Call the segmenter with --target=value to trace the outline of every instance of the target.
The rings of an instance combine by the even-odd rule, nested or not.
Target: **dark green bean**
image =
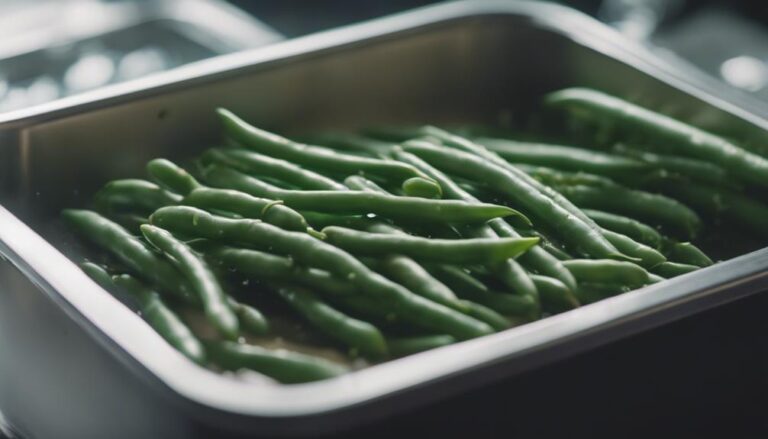
[[[311,168],[347,175],[359,173],[381,177],[399,183],[411,177],[425,177],[421,172],[410,166],[399,162],[342,154],[326,148],[299,144],[283,137],[257,128],[250,125],[226,109],[218,109],[217,111],[224,125],[226,133],[244,146],[269,156],[282,159]]]
[[[571,221],[576,220],[585,233],[589,230],[599,235],[601,231],[595,223],[568,200],[552,188],[540,182],[481,145],[464,138],[432,126],[427,126],[420,130],[426,135],[438,139],[443,144],[478,156],[498,166],[518,181],[527,185],[539,194],[549,198],[559,207],[571,215]],[[598,248],[610,249],[610,244],[604,239],[598,239]]]
[[[764,221],[768,216],[768,209],[767,205],[746,195],[725,188],[699,184],[688,184],[668,182],[664,183],[659,182],[652,185],[653,187],[663,193],[684,203],[707,215],[722,217],[736,225],[742,226],[763,237],[768,237],[768,221]]]
[[[510,198],[560,233],[563,239],[580,252],[591,256],[627,259],[601,235],[600,231],[579,220],[568,210],[503,167],[491,162],[480,156],[465,152],[426,144],[407,143],[403,146],[405,150],[418,156],[436,167],[469,179],[482,178],[483,182],[504,195]]]
[[[538,245],[519,257],[519,262],[529,269],[561,280],[568,288],[575,289],[576,281],[570,273],[558,260],[551,256]],[[441,186],[447,198],[457,199],[471,203],[478,203],[479,200],[462,188],[446,175],[415,155],[399,150],[395,150],[395,157],[416,167],[430,176]],[[499,237],[516,238],[521,236],[511,225],[501,219],[491,219],[488,224]],[[516,285],[509,285],[516,291],[526,294],[531,294],[531,289],[523,279]],[[477,227],[482,230],[482,225]]]
[[[419,336],[395,338],[388,338],[387,340],[390,352],[396,357],[401,357],[453,344],[457,341],[455,338],[449,335],[428,335],[424,336]]]
[[[332,378],[348,372],[347,368],[341,365],[318,357],[282,349],[268,349],[258,346],[223,341],[225,342],[206,342],[205,347],[210,358],[221,367],[229,370],[250,369],[268,376],[282,383],[288,384],[314,381]]]
[[[234,312],[237,317],[241,329],[251,334],[258,335],[263,335],[268,333],[270,328],[267,318],[257,309],[249,305],[238,302],[233,297],[228,297],[227,301],[230,307]]]
[[[623,253],[639,259],[638,264],[646,268],[654,266],[667,260],[667,258],[660,252],[651,247],[647,246],[619,233],[608,230],[604,230],[604,236]]]
[[[640,242],[654,248],[659,248],[663,240],[661,234],[655,229],[643,223],[631,218],[606,212],[589,209],[582,210],[599,225],[605,229],[628,236],[636,241]]]
[[[732,184],[723,168],[715,164],[706,161],[671,155],[659,154],[629,147],[623,144],[616,144],[613,149],[617,152],[626,156],[635,158],[655,167],[655,168],[660,169],[705,182],[716,184]]]
[[[487,286],[459,267],[442,265],[429,265],[425,266],[431,274],[451,288],[457,296],[486,306],[504,315],[522,317],[526,319],[537,319],[540,313],[537,297],[510,294],[488,290]]]
[[[178,166],[174,163],[166,159],[158,158],[149,162],[146,167],[148,173],[153,180],[158,184],[171,191],[184,196],[196,189],[202,186],[197,180],[184,169]]]
[[[430,200],[412,197],[404,197],[357,191],[298,191],[281,189],[231,169],[213,165],[205,169],[205,179],[213,186],[239,190],[258,197],[262,197],[284,201],[286,205],[295,209],[353,215],[372,213],[394,219],[403,219],[407,221],[466,222],[481,222],[493,218],[511,215],[523,215],[513,209],[503,206],[487,204],[471,204],[453,200]]]
[[[601,260],[574,259],[563,263],[573,274],[580,283],[596,283],[615,284],[630,287],[638,287],[648,283],[648,272],[638,265],[629,262],[610,260],[609,259]]]
[[[466,310],[454,293],[446,286],[430,275],[428,271],[412,259],[398,255],[390,255],[383,258],[370,261],[373,267],[387,277],[405,287],[411,291],[421,296],[436,302],[463,312]]]
[[[379,233],[372,233],[333,226],[322,229],[327,241],[336,246],[356,254],[375,256],[391,254],[402,254],[416,259],[436,262],[462,264],[483,263],[498,263],[510,258],[514,258],[523,253],[538,242],[538,238],[487,238],[452,240],[432,239],[408,235],[394,235]]]
[[[100,286],[107,291],[111,291],[114,286],[111,275],[102,267],[94,263],[89,262],[85,262],[80,264],[80,268],[94,281]]]
[[[700,267],[694,265],[672,262],[665,262],[654,267],[650,270],[654,273],[665,278],[671,278],[692,272],[698,270]]]
[[[270,177],[286,182],[306,190],[346,190],[345,186],[327,177],[302,168],[290,162],[243,149],[229,149],[217,148],[206,151],[202,156],[203,162],[215,162],[248,174]]]
[[[148,214],[161,207],[177,204],[182,200],[178,195],[171,193],[148,181],[137,179],[124,179],[108,182],[95,196],[95,205],[97,209],[108,214],[127,211]]]
[[[187,357],[200,364],[205,364],[205,351],[202,345],[192,332],[182,321],[162,300],[159,294],[131,276],[125,274],[112,277],[114,285],[129,294],[136,299],[140,307],[141,315],[153,329],[171,345]]]
[[[245,218],[259,219],[287,230],[300,231],[307,231],[308,225],[303,216],[291,208],[282,205],[282,202],[273,200],[255,197],[246,193],[235,190],[224,189],[198,188],[184,198],[183,204],[209,210],[223,211],[237,214]]]
[[[558,313],[579,307],[580,303],[574,293],[570,289],[557,279],[546,276],[536,275],[531,276],[537,287],[539,293],[541,304],[543,310],[552,313]]]
[[[486,323],[497,331],[501,331],[507,329],[511,326],[511,322],[506,318],[489,307],[467,300],[463,300],[462,304],[466,310],[465,312],[469,315],[477,319]]]
[[[606,125],[622,133],[640,137],[657,147],[677,154],[701,159],[721,165],[731,172],[735,178],[764,187],[768,187],[768,160],[745,150],[725,139],[685,123],[626,101],[594,90],[582,88],[570,88],[550,94],[545,100],[548,105],[568,111],[575,116]]]
[[[153,284],[160,286],[163,291],[171,293],[188,303],[200,303],[196,296],[192,294],[182,277],[169,262],[162,259],[145,245],[141,240],[127,232],[124,228],[94,212],[85,210],[67,209],[62,212],[62,219],[80,235],[116,257],[123,263],[136,275]]]
[[[384,358],[387,354],[387,347],[384,338],[377,328],[369,323],[350,317],[326,304],[309,291],[300,288],[284,286],[277,288],[277,293],[295,310],[313,325],[328,336],[343,343],[351,348],[353,357],[357,351],[372,358]]]
[[[671,262],[682,263],[702,267],[713,265],[713,261],[704,253],[694,245],[686,242],[687,243],[675,243],[669,246],[666,250],[669,258]]]
[[[196,254],[190,247],[173,237],[169,231],[147,224],[140,227],[144,237],[154,246],[161,250],[184,276],[200,299],[208,321],[224,336],[234,340],[239,336],[239,325],[237,317],[227,301],[227,297],[215,276],[201,257]]]
[[[287,254],[306,264],[330,271],[358,287],[360,291],[373,299],[388,302],[395,306],[404,320],[431,327],[436,330],[462,338],[470,338],[486,334],[492,331],[489,326],[456,311],[423,298],[373,272],[358,260],[346,252],[303,233],[287,231],[256,220],[244,219],[232,219],[217,217],[199,209],[184,206],[164,207],[151,216],[152,223],[164,228],[190,235]]]
[[[701,226],[701,221],[698,215],[691,209],[677,201],[663,195],[629,189],[621,186],[607,187],[563,186],[556,189],[580,207],[602,210],[629,216],[661,225],[689,238],[695,237]]]
[[[385,142],[361,135],[346,133],[337,133],[328,132],[313,136],[311,139],[301,139],[304,141],[315,144],[356,153],[362,153],[373,157],[382,158],[386,158],[394,144],[390,142]]]
[[[516,141],[504,139],[486,138],[475,138],[475,142],[484,146],[510,162],[549,167],[574,172],[585,172],[612,177],[627,177],[633,175],[638,175],[649,169],[648,165],[641,161],[631,158],[569,146]]]

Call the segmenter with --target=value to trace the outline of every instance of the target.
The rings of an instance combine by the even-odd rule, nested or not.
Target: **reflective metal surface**
[[[21,387],[12,377],[40,378],[54,391],[72,395],[72,402],[97,417],[117,408],[114,400],[125,392],[137,402],[124,413],[134,431],[194,435],[254,432],[298,434],[329,432],[489,382],[764,289],[768,284],[768,248],[662,283],[497,334],[389,362],[323,382],[286,386],[257,384],[202,369],[175,352],[139,318],[92,282],[65,255],[78,258],[78,246],[55,219],[62,207],[83,205],[98,186],[111,178],[141,174],[144,162],[158,156],[184,158],[219,138],[219,128],[211,114],[216,106],[225,106],[260,125],[292,133],[393,123],[490,122],[501,112],[527,114],[544,92],[570,85],[592,86],[659,108],[691,122],[733,136],[757,148],[767,144],[765,114],[754,114],[755,102],[745,96],[724,94],[720,84],[700,81],[691,72],[663,62],[588,17],[556,5],[524,2],[470,2],[451,3],[195,64],[167,74],[0,116],[0,213],[0,251],[10,262],[2,265],[0,288],[0,319],[3,349],[18,354],[15,361],[0,360],[0,405],[11,423],[74,437],[87,427],[34,415],[42,424],[31,424],[19,406],[34,403],[36,395],[19,394]],[[102,386],[114,386],[110,398],[96,391],[91,398],[78,398],[77,390],[89,374]],[[58,356],[50,353],[62,337],[73,344]],[[93,431],[109,431],[105,423],[96,423]],[[151,406],[153,415],[147,419],[145,409]],[[47,321],[61,321],[66,330]]]

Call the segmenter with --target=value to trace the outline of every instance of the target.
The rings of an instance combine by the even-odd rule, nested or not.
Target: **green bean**
[[[497,331],[501,331],[507,329],[511,326],[511,322],[507,319],[489,307],[467,300],[463,300],[462,304],[466,310],[467,314],[477,319],[486,323]]]
[[[576,296],[582,304],[589,304],[627,292],[630,289],[622,285],[595,283],[580,283],[576,291]]]
[[[268,349],[257,346],[224,341],[222,342],[206,342],[205,347],[210,358],[221,367],[229,370],[250,369],[268,376],[282,383],[288,384],[308,382],[332,378],[348,372],[347,368],[339,364],[318,357],[282,349]]]
[[[387,354],[387,347],[383,336],[376,327],[367,322],[352,318],[326,304],[310,292],[299,288],[285,286],[277,288],[277,293],[295,310],[313,325],[328,336],[343,343],[351,348],[353,356],[358,351],[364,355],[374,358],[384,358]]]
[[[79,265],[83,272],[84,272],[94,281],[100,286],[107,291],[111,291],[114,286],[111,275],[102,267],[94,263],[88,262],[84,262]]]
[[[62,213],[62,217],[75,232],[116,257],[123,263],[136,275],[151,283],[159,286],[162,290],[176,295],[180,299],[188,303],[199,302],[189,289],[181,276],[170,263],[162,259],[145,245],[141,240],[127,232],[124,228],[96,213],[88,210],[65,209]]]
[[[546,276],[536,275],[531,275],[539,292],[542,309],[551,313],[558,313],[579,307],[580,304],[574,292],[557,279]]]
[[[387,340],[390,352],[396,357],[401,357],[453,344],[457,341],[455,338],[449,335],[428,335],[424,336],[419,336],[395,338],[388,338]]]
[[[538,245],[519,257],[519,262],[529,269],[558,279],[565,284],[568,288],[575,289],[576,281],[570,273],[558,260],[551,256]],[[394,154],[397,159],[413,165],[433,178],[442,188],[446,197],[472,203],[478,203],[479,200],[462,188],[446,175],[415,155],[397,149]],[[502,219],[491,219],[488,224],[498,236],[510,238],[517,238],[521,236],[514,228]],[[531,294],[531,289],[524,280],[511,288],[524,294]],[[482,230],[482,225],[477,227]]]
[[[344,178],[344,183],[347,188],[358,191],[365,191],[374,193],[378,193],[387,195],[391,195],[391,193],[374,182],[364,177],[357,175],[352,175]]]
[[[291,208],[282,205],[280,201],[258,198],[240,191],[224,189],[200,188],[194,190],[184,198],[183,204],[209,210],[224,211],[234,213],[246,218],[259,219],[287,230],[306,231],[309,226],[303,216]]]
[[[178,204],[181,199],[178,195],[171,193],[148,181],[137,179],[124,179],[108,182],[95,196],[95,204],[98,210],[108,213],[127,211],[144,213],[148,214],[159,208],[164,206]]]
[[[346,190],[345,186],[327,177],[302,168],[290,162],[271,157],[251,151],[240,149],[229,149],[217,148],[206,151],[202,156],[203,162],[215,162],[248,174],[270,177],[292,184],[302,189],[311,190]]]
[[[549,187],[558,187],[564,185],[608,186],[613,186],[617,183],[610,178],[603,176],[582,172],[573,172],[565,171],[539,166],[532,166],[519,164],[515,164],[515,166],[537,181]]]
[[[506,316],[517,316],[533,320],[539,316],[539,306],[537,298],[529,295],[524,296],[491,291],[487,286],[459,267],[442,265],[430,265],[425,266],[431,274],[451,288],[457,296],[483,305]]]
[[[257,196],[284,201],[286,205],[295,209],[353,215],[358,215],[372,213],[389,218],[410,221],[465,222],[480,222],[497,217],[522,214],[508,207],[488,204],[472,204],[451,200],[429,200],[420,198],[385,195],[371,192],[351,191],[297,191],[280,189],[257,179],[227,168],[211,165],[204,170],[206,180],[214,186],[239,190]]]
[[[614,151],[629,157],[633,157],[657,168],[661,169],[698,180],[715,184],[730,184],[726,171],[721,167],[717,165],[706,161],[671,155],[658,154],[651,152],[633,148],[620,144],[614,145]]]
[[[627,236],[608,230],[604,230],[604,236],[623,253],[641,260],[637,263],[646,268],[654,266],[667,260],[664,255],[655,249],[638,242]]]
[[[574,172],[585,172],[612,177],[625,177],[639,174],[649,169],[648,165],[636,159],[569,146],[516,141],[503,139],[487,138],[475,138],[475,142],[484,146],[510,162],[549,167]]]
[[[768,222],[764,220],[768,217],[768,208],[765,204],[746,195],[728,189],[701,184],[694,185],[668,182],[669,183],[658,183],[653,187],[671,197],[677,199],[703,213],[714,216],[722,216],[734,224],[742,226],[763,237],[768,237]]]
[[[416,259],[437,262],[461,264],[484,263],[498,263],[518,256],[537,243],[539,238],[483,238],[454,240],[432,239],[408,235],[394,235],[366,232],[334,226],[330,226],[323,229],[327,242],[355,254],[374,256],[390,254],[402,254]]]
[[[166,159],[159,158],[150,161],[146,166],[147,171],[151,178],[158,184],[171,191],[184,196],[196,189],[203,186],[197,180],[184,169],[178,166],[174,163]]]
[[[634,190],[619,186],[609,187],[564,186],[556,188],[580,207],[603,210],[613,213],[634,217],[659,224],[687,237],[695,237],[701,226],[701,220],[695,212],[681,203],[663,195]]]
[[[659,248],[663,240],[661,234],[653,228],[632,218],[596,210],[586,209],[582,210],[599,225],[605,229],[625,235],[639,242],[654,248]]]
[[[648,274],[649,278],[649,284],[653,284],[661,282],[667,279],[654,273],[650,273]]]
[[[218,246],[207,246],[205,250],[206,258],[214,263],[236,271],[245,276],[265,282],[270,285],[274,282],[296,284],[311,288],[322,294],[323,298],[339,306],[350,309],[360,314],[376,317],[388,322],[397,321],[399,309],[395,304],[382,301],[372,301],[368,296],[359,294],[356,286],[326,271],[295,264],[292,258],[274,255],[255,250]]]
[[[638,287],[648,283],[648,272],[638,265],[629,262],[610,260],[609,259],[601,260],[574,259],[563,263],[569,269],[580,282],[589,283],[595,283],[616,284],[629,287]]]
[[[249,305],[238,302],[233,297],[228,297],[227,302],[236,315],[237,316],[240,328],[249,333],[256,335],[263,335],[268,333],[270,328],[267,318],[257,309]]]
[[[694,245],[686,242],[687,243],[673,243],[666,251],[671,262],[683,263],[700,267],[705,267],[713,265],[713,261],[704,253]]]
[[[374,157],[381,158],[386,158],[394,144],[390,142],[386,142],[362,135],[347,133],[337,133],[327,132],[319,135],[316,135],[309,139],[302,139],[306,142],[325,146],[334,149],[339,149],[356,153],[360,153]]]
[[[462,338],[470,338],[486,334],[492,331],[489,326],[456,311],[423,298],[373,272],[358,260],[346,252],[303,233],[287,231],[256,220],[244,219],[231,219],[214,216],[202,210],[184,206],[161,208],[151,216],[151,221],[158,226],[190,235],[287,254],[299,261],[326,270],[346,279],[369,297],[395,305],[404,320],[431,327],[436,330]]]
[[[205,351],[202,345],[192,332],[182,321],[163,301],[158,293],[131,276],[124,274],[112,277],[114,285],[129,294],[137,300],[142,316],[152,328],[172,346],[189,358],[199,364],[205,364]]]
[[[608,125],[620,132],[639,136],[658,147],[676,154],[697,158],[721,165],[733,174],[735,178],[764,187],[768,187],[768,160],[745,150],[725,139],[685,123],[615,97],[593,90],[581,88],[570,88],[550,94],[546,99],[546,103],[553,107],[567,110],[575,116]]]
[[[304,211],[299,212],[306,220],[310,226],[319,229],[329,226],[338,226],[357,229],[366,229],[374,219],[358,215],[338,215],[320,212]]]
[[[595,248],[599,251],[612,250],[610,244],[600,236],[600,230],[596,224],[568,200],[552,188],[540,182],[481,145],[461,137],[435,127],[428,126],[421,129],[424,134],[438,139],[442,143],[453,148],[465,151],[483,158],[499,167],[509,175],[515,178],[519,183],[523,183],[531,188],[533,192],[551,199],[558,207],[569,213],[571,217],[570,221],[576,220],[578,227],[589,234],[597,234],[597,244]]]
[[[381,259],[370,261],[373,267],[390,279],[400,284],[416,294],[433,301],[458,310],[462,312],[466,310],[453,292],[446,286],[430,275],[428,271],[412,259],[398,255],[390,255]]]
[[[672,262],[665,262],[654,267],[650,270],[654,273],[665,278],[671,278],[692,272],[698,270],[700,267],[694,265]]]
[[[172,264],[183,274],[202,303],[205,314],[209,322],[224,336],[230,339],[236,339],[239,335],[239,325],[237,317],[227,301],[227,297],[215,276],[201,257],[185,244],[172,236],[170,232],[154,226],[147,224],[140,227],[144,237],[154,246],[167,255]]]
[[[272,133],[253,127],[224,108],[217,111],[224,125],[225,131],[229,136],[239,142],[244,146],[269,156],[286,160],[312,168],[346,175],[362,173],[380,177],[399,183],[411,177],[425,177],[421,172],[410,166],[399,162],[368,158],[339,153],[330,149],[300,144]]]
[[[584,254],[597,257],[606,257],[626,259],[621,253],[602,236],[598,230],[581,221],[555,201],[528,184],[506,169],[479,156],[461,151],[436,147],[431,145],[407,143],[402,148],[416,155],[438,168],[471,179],[481,177],[485,183],[507,196],[544,221],[554,230],[558,231],[565,241]]]
[[[404,181],[402,185],[403,192],[408,196],[432,199],[438,199],[442,197],[442,189],[434,181],[425,179],[420,177],[414,177]]]

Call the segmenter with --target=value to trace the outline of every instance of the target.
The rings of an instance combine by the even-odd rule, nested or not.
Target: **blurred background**
[[[106,85],[135,79],[221,54],[254,48],[282,40],[367,20],[436,2],[427,0],[393,0],[374,2],[347,0],[231,0],[0,0],[0,112],[15,110],[96,89]],[[768,101],[768,4],[763,0],[573,0],[559,2],[579,9],[614,27],[626,36],[652,46],[659,54],[676,62],[683,60],[699,67],[710,75]]]

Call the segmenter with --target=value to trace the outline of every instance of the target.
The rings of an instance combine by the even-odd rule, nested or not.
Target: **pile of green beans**
[[[601,141],[590,147],[494,137],[463,137],[436,127],[316,135],[319,145],[303,144],[253,126],[226,109],[217,111],[225,136],[221,146],[208,149],[183,167],[163,158],[148,162],[145,177],[110,181],[95,195],[91,209],[67,209],[61,215],[73,230],[101,252],[80,266],[101,286],[125,297],[166,342],[198,364],[225,370],[251,369],[286,384],[336,377],[358,367],[487,335],[713,265],[714,260],[693,243],[710,233],[712,224],[733,223],[768,237],[767,207],[756,194],[768,185],[768,161],[723,138],[601,92],[585,89],[568,89],[549,94],[544,101],[549,110],[582,129],[584,123]]]

